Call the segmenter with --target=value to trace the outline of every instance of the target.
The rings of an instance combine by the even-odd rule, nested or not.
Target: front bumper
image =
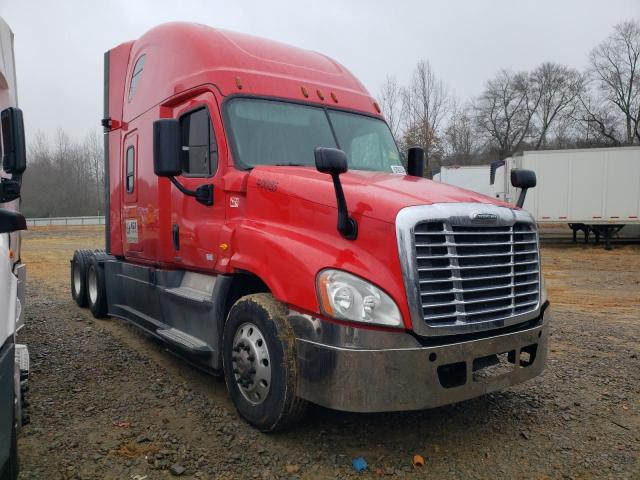
[[[478,339],[445,343],[434,346],[422,346],[415,337],[407,333],[391,333],[346,327],[323,321],[310,316],[291,312],[289,318],[296,335],[299,365],[298,392],[301,397],[311,402],[333,409],[357,412],[370,412],[416,410],[454,403],[508,387],[525,381],[540,374],[545,368],[551,313],[548,307],[535,326],[516,331]],[[494,365],[497,354],[503,361]]]

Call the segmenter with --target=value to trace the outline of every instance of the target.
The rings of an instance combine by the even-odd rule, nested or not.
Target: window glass
[[[135,94],[138,82],[141,76],[143,69],[145,63],[146,55],[142,55],[137,61],[134,67],[131,79],[128,99],[131,100]]]
[[[210,176],[217,170],[218,158],[217,148],[214,133],[207,109],[203,108],[187,114],[181,117],[182,146],[182,160],[183,174],[186,176]]]
[[[133,146],[128,146],[126,153],[126,191],[131,194],[134,190],[134,177],[135,163],[134,158],[135,154]]]
[[[329,110],[329,117],[334,128],[340,148],[346,153],[349,161],[349,169],[394,172],[394,167],[402,166],[398,150],[388,127],[384,122],[378,119],[361,115],[333,110]]]
[[[244,99],[239,98],[228,102],[228,114],[231,125],[236,153],[241,164],[246,167],[252,167],[258,165],[315,165],[314,150],[319,146],[336,148],[336,144],[324,110],[321,108],[268,100]]]
[[[387,124],[382,120],[364,115],[317,107],[269,100],[239,98],[230,101],[225,105],[231,129],[235,158],[241,167],[248,168],[258,165],[302,165],[315,166],[314,150],[317,146],[339,148],[346,152],[349,169],[378,171],[393,173],[403,170],[398,150]]]

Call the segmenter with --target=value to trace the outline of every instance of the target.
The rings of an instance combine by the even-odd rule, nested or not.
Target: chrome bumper
[[[537,326],[523,330],[474,340],[423,347],[412,335],[405,333],[389,333],[341,326],[291,311],[289,318],[296,334],[299,369],[299,395],[310,402],[338,410],[358,412],[370,412],[416,410],[454,403],[508,387],[525,381],[540,374],[545,368],[551,313],[547,307],[541,322]],[[491,365],[497,353],[503,360],[499,365]]]

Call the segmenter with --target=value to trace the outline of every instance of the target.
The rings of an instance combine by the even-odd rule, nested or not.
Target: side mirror
[[[407,174],[413,176],[419,177],[423,177],[425,168],[425,152],[423,148],[419,147],[412,147],[408,149],[408,163]]]
[[[511,169],[511,183],[513,187],[522,189],[516,204],[518,207],[522,208],[525,201],[527,190],[536,186],[537,182],[535,172],[531,170],[517,168]]]
[[[178,120],[172,119],[161,119],[154,122],[153,127],[153,149],[154,171],[157,176],[164,177],[172,177],[180,175],[182,172],[180,155],[181,151],[180,126]]]
[[[157,176],[164,177],[168,177],[173,184],[185,195],[193,197],[200,203],[207,206],[213,205],[214,197],[212,184],[202,185],[193,190],[184,187],[175,177],[182,174],[181,157],[182,150],[180,126],[179,121],[174,119],[161,119],[154,122],[153,127],[153,150],[154,172]]]
[[[338,149],[321,147],[317,147],[314,152],[316,167],[319,172],[331,175],[333,182],[337,202],[338,214],[337,229],[345,239],[354,240],[357,238],[358,229],[356,221],[349,216],[345,198],[339,175],[348,171],[348,164],[346,155],[344,151]]]
[[[316,167],[318,171],[332,175],[336,174],[337,175],[344,173],[348,171],[348,164],[346,155],[344,151],[338,149],[321,147],[317,147],[314,151]]]
[[[25,136],[22,110],[11,107],[4,110],[0,113],[0,118],[2,133],[3,153],[3,170],[8,173],[20,176],[26,169],[26,159]]]
[[[27,228],[25,217],[19,213],[11,210],[4,209],[0,209],[0,234],[13,232],[21,230],[26,230]]]

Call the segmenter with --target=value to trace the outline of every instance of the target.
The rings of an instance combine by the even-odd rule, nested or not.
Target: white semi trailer
[[[567,223],[573,230],[575,240],[577,231],[583,231],[587,241],[590,232],[594,233],[598,242],[602,234],[607,249],[611,248],[610,244],[611,236],[627,225],[640,225],[640,147],[627,147],[537,151],[526,151],[521,155],[508,158],[494,166],[487,178],[491,185],[490,196],[510,202],[515,201],[519,192],[510,185],[510,172],[515,168],[524,168],[536,172],[538,187],[529,191],[523,208],[531,213],[539,224],[552,223]]]
[[[491,195],[491,187],[488,181],[490,169],[490,165],[474,165],[472,166],[442,166],[440,172],[433,176],[433,180],[443,183],[455,186],[486,195]]]
[[[25,219],[20,213],[20,191],[22,175],[26,167],[24,132],[22,113],[17,107],[17,96],[15,67],[13,51],[13,34],[8,25],[0,18],[0,129],[2,162],[0,168],[0,480],[15,480],[18,474],[17,443],[17,430],[27,419],[23,413],[25,384],[28,374],[29,364],[27,347],[16,342],[16,333],[24,322],[22,310],[26,270],[20,259],[20,231],[26,229]]]

